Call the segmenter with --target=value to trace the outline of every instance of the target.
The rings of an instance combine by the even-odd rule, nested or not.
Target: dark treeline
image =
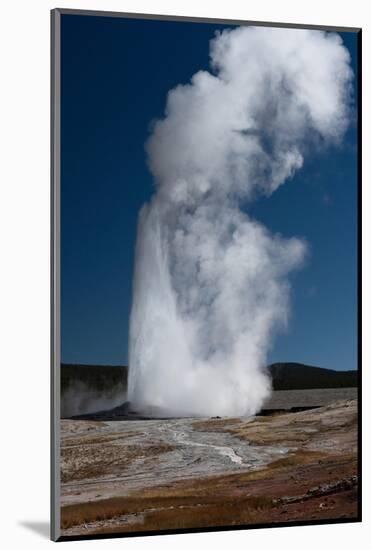
[[[274,390],[315,389],[329,388],[356,387],[358,374],[357,371],[338,371],[305,365],[298,363],[274,363],[268,367],[272,380]],[[113,387],[120,385],[126,390],[127,384],[128,366],[85,365],[61,364],[61,390],[62,394],[77,383],[82,383],[86,386],[98,391],[104,392],[109,390]]]

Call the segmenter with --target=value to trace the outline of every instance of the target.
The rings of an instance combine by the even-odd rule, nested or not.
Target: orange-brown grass
[[[65,506],[61,508],[61,528],[66,529],[78,525],[97,522],[132,514],[144,514],[144,524],[146,530],[164,528],[188,527],[186,525],[212,525],[223,524],[226,520],[230,525],[234,522],[233,517],[250,518],[254,512],[273,507],[272,499],[268,497],[249,497],[245,499],[208,497],[180,496],[182,497],[164,497],[150,498],[116,497],[99,501]]]
[[[271,499],[260,497],[243,501],[239,500],[231,502],[221,501],[220,503],[177,508],[151,511],[145,514],[141,521],[134,524],[121,526],[119,521],[115,526],[98,528],[95,532],[98,533],[123,532],[132,530],[139,531],[150,531],[197,528],[206,528],[212,526],[227,526],[257,523],[260,513],[272,508],[273,504]]]

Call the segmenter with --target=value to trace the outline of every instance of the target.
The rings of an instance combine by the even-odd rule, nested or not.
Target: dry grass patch
[[[101,478],[105,476],[124,472],[130,467],[131,463],[139,458],[143,458],[151,460],[162,454],[174,450],[174,446],[167,444],[141,445],[118,445],[105,443],[104,445],[87,445],[71,446],[62,448],[61,455],[61,482],[65,483],[77,480]]]
[[[230,427],[235,424],[239,424],[243,422],[242,419],[237,417],[238,418],[211,418],[207,420],[197,420],[192,422],[192,426],[194,430],[200,431],[213,432],[226,431],[224,427]]]
[[[293,423],[288,424],[279,422],[272,419],[270,423],[267,422],[255,421],[251,423],[247,423],[239,427],[226,428],[225,431],[240,439],[249,441],[251,443],[258,446],[286,445],[294,446],[303,444],[311,438],[318,429],[318,424],[313,423],[297,426]],[[306,427],[310,431],[305,431]],[[280,415],[280,420],[283,418]]]
[[[142,435],[138,432],[134,433],[105,433],[93,435],[88,434],[77,437],[65,438],[62,442],[62,450],[69,447],[73,447],[85,445],[96,445],[105,444],[116,441],[121,440],[125,440],[131,437],[136,437]]]
[[[254,513],[272,508],[274,504],[271,498],[266,497],[232,498],[202,498],[191,496],[183,496],[181,497],[164,497],[160,498],[142,497],[118,497],[87,503],[64,506],[61,510],[61,528],[65,529],[86,524],[105,521],[130,515],[140,515],[142,525],[145,530],[213,525],[220,525],[224,523],[233,524],[236,520],[240,521],[249,519]]]
[[[334,434],[348,430],[355,433],[357,425],[357,412],[356,401],[348,404],[343,404],[294,413],[289,412],[285,413],[280,412],[269,416],[257,417],[253,420],[233,419],[210,420],[193,424],[196,429],[218,431],[224,431],[242,440],[246,440],[255,445],[272,445],[301,446],[322,434]]]
[[[326,458],[327,455],[325,453],[312,451],[296,451],[298,452],[291,453],[286,456],[276,460],[269,464],[265,469],[267,474],[273,470],[291,468],[298,466],[318,463],[322,459]]]

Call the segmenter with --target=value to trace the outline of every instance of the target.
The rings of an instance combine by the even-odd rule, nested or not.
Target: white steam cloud
[[[130,323],[129,354],[129,399],[137,408],[158,407],[168,414],[191,415],[240,415],[257,413],[270,392],[270,380],[263,368],[274,331],[287,322],[289,306],[289,272],[300,265],[305,254],[305,243],[296,238],[287,239],[273,234],[246,213],[249,203],[260,194],[269,195],[301,168],[307,146],[340,141],[346,128],[352,74],[349,55],[338,35],[308,30],[240,27],[218,33],[210,44],[211,72],[199,71],[192,78],[190,84],[178,86],[169,92],[164,119],[156,122],[147,146],[150,169],[156,182],[156,192],[149,203],[143,206],[139,218],[135,261],[134,292]]]

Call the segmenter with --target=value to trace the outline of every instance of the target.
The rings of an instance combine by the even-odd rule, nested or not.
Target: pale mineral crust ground
[[[313,410],[252,418],[191,418],[156,420],[116,421],[61,420],[61,527],[63,536],[90,535],[102,533],[150,531],[283,522],[334,519],[357,519],[357,400],[346,400]]]

